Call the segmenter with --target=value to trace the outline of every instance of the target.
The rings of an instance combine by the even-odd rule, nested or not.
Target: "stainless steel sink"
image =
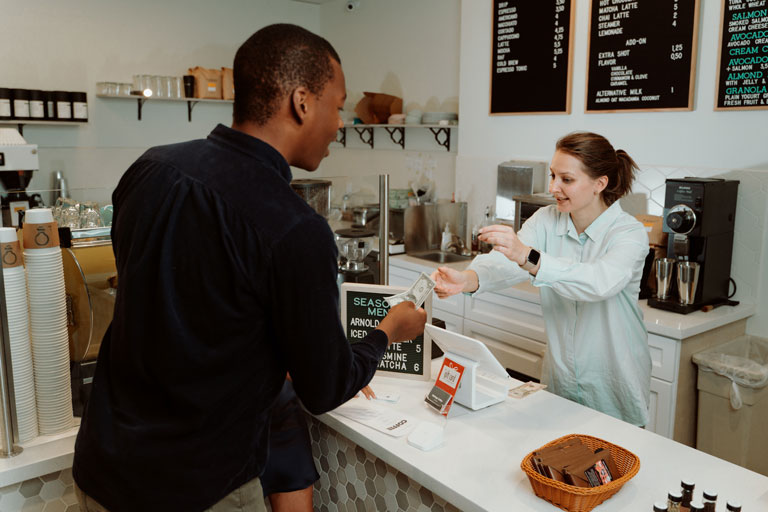
[[[472,260],[472,256],[465,256],[456,254],[437,251],[425,253],[411,254],[410,256],[438,263],[452,263]]]

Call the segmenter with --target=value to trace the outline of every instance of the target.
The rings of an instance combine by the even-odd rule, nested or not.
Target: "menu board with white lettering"
[[[493,5],[490,114],[570,113],[570,97],[574,0],[494,0]]]
[[[741,110],[768,109],[768,41],[768,0],[723,0],[717,91],[715,110]]]
[[[591,0],[586,103],[586,112],[599,112],[665,110],[692,110],[698,29],[699,0],[675,0],[653,1],[629,0]]]
[[[400,287],[354,283],[344,283],[341,287],[341,317],[345,333],[350,343],[354,344],[362,341],[370,332],[374,330],[389,312],[389,305],[383,298],[405,291],[407,288]],[[388,372],[392,376],[425,380],[430,380],[431,348],[432,342],[426,333],[412,340],[390,344],[378,366],[377,372]],[[427,314],[427,323],[431,323],[431,293],[427,298],[423,306]]]

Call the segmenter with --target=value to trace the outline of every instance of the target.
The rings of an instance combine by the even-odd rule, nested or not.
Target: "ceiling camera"
[[[355,10],[359,7],[361,1],[357,0],[348,0],[346,3],[346,9],[349,13]]]

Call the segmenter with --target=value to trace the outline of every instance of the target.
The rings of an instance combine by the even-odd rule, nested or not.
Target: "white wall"
[[[768,153],[765,146],[766,111],[714,112],[715,87],[720,14],[720,2],[700,2],[701,7],[694,110],[690,112],[668,112],[613,114],[584,114],[589,0],[576,0],[572,94],[572,113],[568,115],[522,115],[489,117],[488,112],[490,83],[492,2],[464,0],[461,7],[460,96],[461,129],[456,166],[456,189],[463,190],[469,201],[471,221],[478,218],[485,205],[493,205],[495,201],[497,163],[510,159],[550,160],[555,142],[560,136],[574,130],[589,130],[606,135],[615,147],[627,150],[642,168],[634,192],[646,195],[649,213],[659,214],[665,178],[683,176],[724,176],[741,180],[738,205],[732,274],[740,285],[738,299],[758,304],[758,314],[749,321],[748,330],[755,334],[768,334],[768,254],[765,250],[768,234],[768,210],[765,206],[768,189]]]
[[[346,0],[332,0],[320,9],[320,33],[330,41],[340,55],[346,78],[348,98],[344,109],[352,112],[365,91],[390,94],[403,98],[404,110],[458,112],[459,80],[459,46],[460,0],[361,0],[359,8],[352,12],[345,10]],[[439,198],[450,198],[454,188],[455,157],[459,131],[452,129],[450,152],[438,145],[429,130],[418,128],[406,128],[405,150],[393,143],[383,128],[375,130],[373,151],[363,144],[353,129],[347,129],[347,149],[333,143],[330,154],[313,177],[332,176],[369,176],[383,173],[390,174],[390,188],[407,188],[410,181],[414,179],[417,167],[432,168]],[[352,190],[367,188],[362,180],[352,180]],[[296,178],[311,177],[307,172],[295,171]],[[348,191],[345,187],[335,187],[334,195]]]
[[[231,124],[231,104],[197,104],[193,112],[193,122],[187,122],[186,103],[145,103],[141,121],[137,121],[137,101],[104,99],[95,97],[95,84],[99,81],[131,82],[133,74],[183,75],[190,66],[231,67],[237,49],[253,32],[270,23],[291,22],[319,32],[319,6],[283,0],[229,0],[222,2],[195,0],[132,1],[72,0],[65,2],[45,2],[25,0],[4,0],[0,48],[1,86],[35,89],[87,91],[89,101],[89,124],[78,127],[25,126],[24,135],[28,142],[39,145],[40,168],[30,188],[42,189],[50,186],[50,172],[63,170],[72,188],[101,187],[109,189],[115,186],[122,172],[148,147],[206,136],[216,123]]]

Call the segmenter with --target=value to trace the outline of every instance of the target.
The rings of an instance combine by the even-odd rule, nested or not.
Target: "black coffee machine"
[[[16,171],[6,171],[0,172],[0,182],[7,193],[0,198],[0,203],[2,210],[2,225],[7,227],[19,225],[18,218],[19,212],[35,207],[43,206],[43,200],[40,194],[27,195],[26,189],[33,176],[33,170],[20,170]]]
[[[648,306],[686,314],[709,305],[733,304],[729,299],[730,277],[738,181],[706,178],[667,179],[663,217],[663,231],[669,234],[668,239],[667,256],[671,270],[669,293],[662,300],[660,290],[648,300]],[[684,278],[682,272],[691,266],[696,267],[696,272]],[[693,283],[686,291],[681,279],[687,279]],[[685,295],[690,295],[689,300],[685,300]]]

